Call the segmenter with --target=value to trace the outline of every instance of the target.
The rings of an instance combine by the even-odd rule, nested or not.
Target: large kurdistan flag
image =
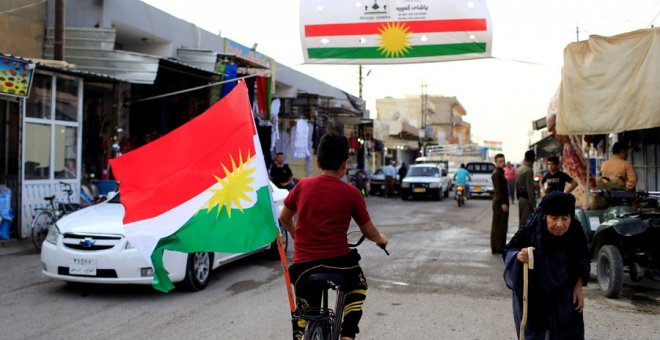
[[[204,113],[159,139],[111,161],[112,170],[120,185],[121,202],[125,208],[124,223],[126,236],[130,243],[141,252],[154,267],[154,288],[168,292],[173,286],[163,265],[163,250],[187,252],[220,252],[233,253],[250,251],[272,242],[278,232],[273,209],[268,176],[251,112],[245,83],[240,83],[230,93]]]
[[[300,11],[301,39],[305,63],[356,64],[382,64],[430,62],[471,59],[489,57],[491,52],[492,31],[488,9],[484,0],[367,0],[358,2],[347,0],[301,0]]]

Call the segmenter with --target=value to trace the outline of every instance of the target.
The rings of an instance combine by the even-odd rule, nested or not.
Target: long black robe
[[[492,254],[499,254],[503,253],[503,249],[506,242],[506,237],[508,229],[508,222],[509,212],[504,212],[501,208],[503,204],[509,205],[507,184],[503,169],[497,168],[493,171],[491,176],[494,187],[494,194],[492,204],[493,216],[492,214],[491,237],[490,241]]]
[[[517,333],[519,331],[522,315],[523,275],[523,264],[517,260],[516,255],[522,248],[534,246],[535,269],[529,271],[528,310],[528,319],[525,331],[525,339],[545,339],[545,332],[549,331],[550,339],[584,339],[584,328],[583,315],[577,312],[572,301],[572,293],[578,278],[582,278],[583,286],[588,282],[590,267],[590,258],[585,236],[580,223],[573,218],[568,230],[564,235],[557,237],[548,232],[543,212],[539,208],[525,225],[519,230],[505,247],[505,269],[504,278],[508,287],[513,290],[513,310]]]

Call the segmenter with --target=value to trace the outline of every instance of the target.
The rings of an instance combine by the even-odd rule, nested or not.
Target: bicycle
[[[344,283],[344,279],[340,274],[330,273],[314,273],[308,275],[303,282],[304,284],[319,285],[322,292],[321,307],[313,307],[301,312],[298,317],[308,322],[304,333],[303,340],[336,340],[340,339],[341,324],[343,320],[344,302],[345,295],[341,288]],[[328,307],[328,300],[329,290],[334,290],[336,293],[336,298],[334,310]],[[354,245],[349,243],[349,247],[354,248],[360,245],[365,240],[364,234]],[[390,255],[384,246],[379,245],[388,256]]]
[[[46,238],[50,228],[58,219],[67,214],[80,209],[80,205],[71,202],[71,197],[73,193],[70,183],[60,182],[60,186],[63,187],[62,191],[67,194],[67,202],[60,203],[56,206],[54,202],[56,195],[44,197],[48,204],[46,208],[36,208],[36,213],[33,218],[31,224],[31,236],[33,245],[40,251],[43,243]]]

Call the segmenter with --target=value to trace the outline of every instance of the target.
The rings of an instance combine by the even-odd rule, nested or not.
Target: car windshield
[[[412,167],[408,173],[406,177],[410,176],[411,177],[439,177],[439,169],[434,167]]]
[[[477,173],[484,174],[491,174],[495,169],[495,165],[491,163],[470,163],[466,165],[466,169],[471,173],[473,174]]]

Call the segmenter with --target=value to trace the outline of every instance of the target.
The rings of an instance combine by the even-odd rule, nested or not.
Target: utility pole
[[[362,74],[362,66],[360,63],[359,68],[359,98],[361,99],[363,98],[362,93],[362,83],[363,79]]]
[[[55,0],[55,20],[54,43],[54,52],[53,50],[55,60],[64,60],[64,6],[65,8],[64,0]]]
[[[427,122],[426,123],[427,115],[427,85],[426,83],[422,83],[421,88],[422,86],[421,101],[421,117],[420,124],[421,128],[425,130]]]

